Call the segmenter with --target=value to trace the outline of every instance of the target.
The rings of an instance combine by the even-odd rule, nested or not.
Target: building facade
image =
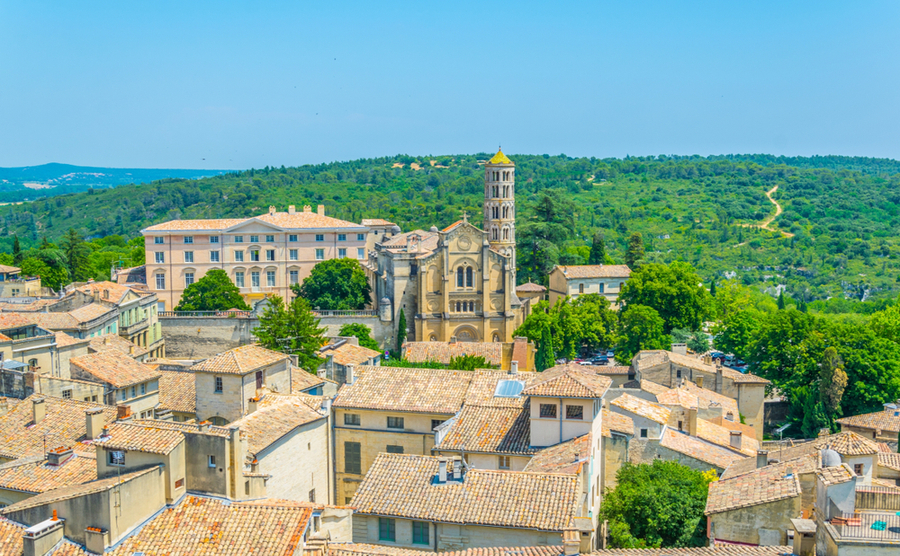
[[[201,278],[211,269],[223,269],[238,288],[248,304],[276,294],[288,301],[291,297],[290,286],[301,282],[318,262],[335,258],[350,258],[365,261],[368,227],[325,216],[323,204],[314,213],[308,205],[299,213],[292,204],[286,212],[278,212],[271,206],[267,214],[246,219],[178,220],[161,223],[144,229],[146,256],[146,277],[148,288],[158,296],[159,310],[172,310],[179,302],[184,289]]]
[[[613,305],[617,305],[619,294],[630,276],[631,271],[627,265],[586,265],[574,266],[556,265],[550,273],[549,282],[549,301],[552,306],[559,299],[567,296],[573,299],[586,294],[598,294],[604,297]]]

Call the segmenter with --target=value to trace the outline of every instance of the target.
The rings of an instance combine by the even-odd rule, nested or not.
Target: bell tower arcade
[[[500,150],[485,165],[484,229],[488,234],[490,244],[493,249],[510,258],[510,269],[514,276],[516,265],[515,211],[514,187],[515,183],[515,164]]]

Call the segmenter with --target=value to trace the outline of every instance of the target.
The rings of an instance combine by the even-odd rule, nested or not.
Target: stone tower
[[[515,273],[516,263],[515,212],[514,184],[515,180],[515,164],[499,149],[498,153],[485,164],[484,229],[488,234],[490,244],[493,249],[510,258],[510,269]]]

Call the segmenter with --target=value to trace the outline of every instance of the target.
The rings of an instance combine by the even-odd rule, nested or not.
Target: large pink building
[[[287,300],[291,298],[290,285],[302,282],[317,262],[335,258],[352,258],[365,262],[368,227],[326,216],[322,204],[315,213],[307,205],[298,213],[292,204],[286,212],[278,212],[271,206],[267,214],[244,219],[174,220],[155,225],[141,231],[145,239],[147,284],[149,289],[157,294],[161,310],[172,310],[178,303],[185,288],[215,268],[224,269],[249,303],[273,295],[279,295]]]

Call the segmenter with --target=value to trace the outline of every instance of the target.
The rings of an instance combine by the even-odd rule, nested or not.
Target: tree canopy
[[[238,288],[234,284],[223,269],[210,269],[205,275],[185,289],[179,303],[175,308],[176,311],[224,311],[230,309],[250,310],[250,308],[243,299]]]
[[[664,322],[656,310],[651,307],[636,304],[627,306],[622,312],[620,318],[620,335],[616,347],[616,359],[622,362],[629,362],[639,351],[659,349],[667,350],[671,349],[671,336],[664,331]]]
[[[294,293],[306,299],[312,307],[324,310],[362,310],[371,302],[371,289],[363,269],[355,259],[340,258],[319,262],[313,268],[309,276],[303,280],[302,284],[291,286]]]
[[[708,292],[701,284],[701,279],[689,264],[682,262],[674,262],[670,264],[647,263],[633,272],[619,295],[620,303],[642,305],[653,308],[664,321],[664,329],[667,334],[674,328],[685,328],[691,330],[699,330],[704,321],[712,315],[712,300]]]
[[[318,356],[318,351],[324,343],[325,328],[319,328],[319,321],[312,312],[307,301],[301,297],[297,297],[285,308],[283,299],[278,296],[271,296],[268,301],[259,318],[259,326],[252,331],[260,345],[266,348],[297,356],[299,366],[309,372],[313,372],[322,361]]]
[[[371,329],[364,324],[358,323],[351,323],[345,324],[340,328],[338,335],[345,337],[353,336],[357,338],[360,346],[375,350],[380,350],[380,347],[376,341],[371,336]]]

